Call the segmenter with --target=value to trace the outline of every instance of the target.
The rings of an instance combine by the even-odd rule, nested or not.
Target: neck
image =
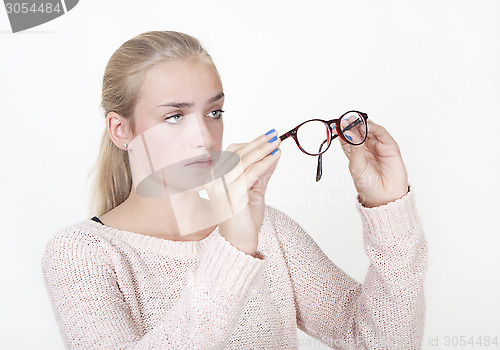
[[[188,191],[168,196],[165,198],[148,198],[138,195],[133,186],[130,195],[123,203],[101,217],[104,224],[129,231],[136,232],[161,238],[173,240],[197,240],[205,238],[214,229],[216,225],[210,203],[207,200],[200,198],[197,191]]]

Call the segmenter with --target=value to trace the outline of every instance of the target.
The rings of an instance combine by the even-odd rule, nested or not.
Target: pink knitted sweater
[[[415,205],[414,194],[412,190],[404,197],[381,207],[367,208],[357,204],[363,223],[365,249],[370,261],[370,266],[363,284],[358,283],[333,264],[302,227],[282,212],[266,205],[265,218],[259,234],[258,256],[254,258],[235,248],[215,230],[202,241],[172,241],[108,227],[91,220],[86,220],[57,232],[50,239],[42,256],[42,270],[55,315],[66,347],[73,349],[297,349],[297,328],[336,349],[419,349],[423,333],[425,311],[423,285],[427,259],[427,246]]]

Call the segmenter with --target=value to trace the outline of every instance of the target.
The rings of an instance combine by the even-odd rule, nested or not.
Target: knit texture
[[[401,199],[379,207],[367,208],[357,204],[362,219],[364,245],[370,264],[365,280],[361,285],[333,263],[300,225],[278,209],[266,205],[265,216],[259,235],[258,254],[254,257],[242,252],[225,240],[217,228],[207,237],[199,241],[173,241],[112,228],[88,219],[56,232],[48,242],[42,256],[42,270],[47,289],[65,346],[72,349],[297,349],[297,327],[335,349],[420,349],[424,327],[424,299],[423,288],[427,259],[427,246],[415,205],[414,192],[410,192]]]

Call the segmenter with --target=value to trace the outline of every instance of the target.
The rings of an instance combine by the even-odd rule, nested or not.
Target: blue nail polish
[[[348,135],[343,135],[350,141],[352,141],[352,137],[351,137]]]
[[[279,149],[275,149],[270,155],[274,155],[278,150]]]
[[[274,131],[275,133],[275,129],[273,129],[269,131],[264,135],[269,135],[273,133]]]
[[[268,141],[268,143],[271,143],[277,140],[277,138],[275,135],[273,138]]]

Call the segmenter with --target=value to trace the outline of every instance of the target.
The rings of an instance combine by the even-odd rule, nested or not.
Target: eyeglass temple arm
[[[322,153],[318,155],[318,161],[316,178],[316,182],[317,182],[321,179],[322,175]],[[323,146],[327,141],[328,140],[324,140],[320,146],[318,152],[318,153],[322,151],[321,150]],[[336,134],[332,136],[332,140],[337,137],[338,137],[338,134]]]
[[[316,182],[319,182],[322,176],[322,154],[318,155],[318,163],[317,167]]]
[[[359,119],[355,121],[348,125],[344,128],[343,127],[343,131],[347,131],[358,125],[358,124],[362,122]]]
[[[282,141],[286,139],[291,136],[292,136],[292,135],[295,130],[293,130],[293,129],[289,131],[279,137],[281,141]]]
[[[317,182],[321,179],[322,175],[322,153],[318,155],[318,161],[316,178],[316,182]],[[320,153],[323,146],[328,140],[324,140],[321,144],[319,148],[318,153]],[[338,135],[334,135],[332,138],[332,139],[336,137]]]

